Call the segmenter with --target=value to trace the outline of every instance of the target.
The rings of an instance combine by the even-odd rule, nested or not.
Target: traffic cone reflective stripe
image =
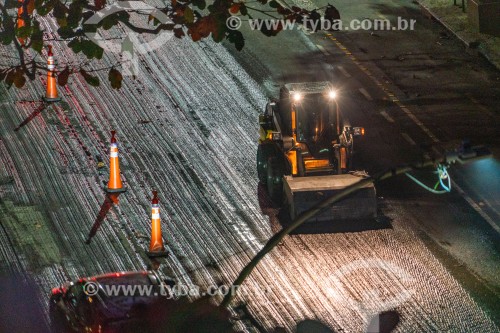
[[[150,245],[150,252],[160,251],[164,251],[164,249],[161,230],[160,218],[159,209],[159,205],[155,204],[157,205],[152,205],[152,233]]]
[[[52,53],[49,53],[48,59],[47,62],[47,67],[49,71],[53,72],[55,69],[54,57],[53,57]]]
[[[153,192],[152,207],[152,225],[151,238],[149,250],[147,254],[152,257],[166,256],[168,253],[164,247],[162,236],[160,215],[159,202],[156,191]]]
[[[160,219],[159,209],[159,205],[155,204],[156,205],[152,205],[152,219]]]
[[[108,188],[111,189],[119,189],[123,187],[121,180],[120,173],[119,161],[118,156],[118,148],[116,143],[112,143],[110,149],[110,178],[108,184]]]
[[[121,180],[120,171],[118,152],[118,148],[115,136],[116,132],[112,130],[111,134],[112,134],[110,149],[110,172],[108,184],[107,188],[107,192],[112,193],[126,192],[126,188],[123,185]]]
[[[50,45],[48,46],[49,52],[48,50],[47,68],[48,72],[47,73],[47,86],[46,95],[43,99],[47,102],[55,102],[61,100],[58,95],[55,70],[55,62],[52,51],[52,46]]]

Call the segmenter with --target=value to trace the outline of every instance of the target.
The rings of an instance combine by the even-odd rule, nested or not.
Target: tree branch
[[[122,23],[126,26],[133,31],[138,33],[157,34],[161,31],[166,30],[171,30],[174,28],[175,24],[171,23],[167,24],[162,24],[158,25],[155,29],[141,28],[134,25],[129,22],[124,18],[119,18],[118,21]]]
[[[278,19],[279,18],[272,15],[268,13],[270,12],[274,12],[272,11],[267,11],[258,9],[253,7],[248,6],[244,6],[248,9],[261,13],[270,17],[274,19]]]

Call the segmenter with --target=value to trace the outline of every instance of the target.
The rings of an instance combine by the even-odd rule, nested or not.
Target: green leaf
[[[41,16],[45,16],[53,9],[47,6],[40,6],[35,10],[37,10],[37,14]]]
[[[101,25],[104,30],[108,30],[110,29],[117,24],[118,24],[118,21],[116,15],[108,15],[110,16],[106,16],[101,22]]]
[[[59,27],[66,27],[67,25],[67,19],[65,18],[58,18],[57,20],[56,18],[57,24],[58,22]]]
[[[57,1],[54,6],[53,8],[53,12],[52,12],[55,18],[60,20],[62,19],[66,19],[66,13],[68,12],[68,8],[65,6],[59,1]]]
[[[2,44],[4,45],[8,45],[12,43],[13,39],[13,35],[9,33],[3,33],[2,36]]]
[[[104,51],[99,45],[95,45],[94,57],[97,59],[102,59]]]
[[[22,38],[28,38],[31,34],[32,32],[32,28],[29,26],[25,26],[18,28],[16,32],[16,36]]]
[[[82,52],[86,55],[88,59],[97,58],[97,59],[101,59],[103,54],[103,49],[93,42],[89,40],[84,40],[80,43],[82,44],[81,46]]]
[[[60,37],[64,39],[68,39],[75,36],[75,32],[68,26],[61,26],[57,31]]]
[[[114,68],[111,68],[109,72],[108,78],[111,84],[112,88],[116,89],[120,89],[122,85],[123,76],[122,75],[119,71]]]
[[[68,26],[74,28],[78,27],[79,24],[82,19],[82,15],[84,2],[79,0],[76,0],[71,2],[68,13],[67,20]]]
[[[235,45],[235,48],[239,51],[241,51],[243,49],[245,41],[243,35],[240,31],[236,30],[230,30],[227,37],[228,40]]]
[[[94,56],[93,43],[89,41],[85,40],[84,39],[81,43],[81,49],[84,55],[86,55],[88,59],[92,59]]]
[[[43,32],[40,30],[38,25],[37,24],[33,26],[33,31],[30,37],[30,47],[34,50],[40,53],[42,52],[43,44]]]
[[[85,33],[97,33],[99,26],[95,24],[83,24],[83,26],[81,28],[81,32]]]
[[[80,38],[74,38],[68,43],[68,47],[70,47],[74,53],[77,53],[81,52],[82,48],[82,44]]]
[[[194,15],[193,11],[190,7],[186,7],[184,10],[184,18],[185,22],[189,24],[194,22]]]
[[[206,4],[205,0],[192,0],[191,4],[192,3],[195,6],[202,10],[205,9],[206,5]]]
[[[80,74],[82,75],[86,82],[92,86],[96,87],[100,85],[100,82],[98,77],[90,75],[90,74],[83,69],[80,69]]]
[[[276,0],[272,0],[267,4],[272,8],[276,8],[280,5],[279,4]]]
[[[212,37],[215,42],[220,42],[225,39],[227,28],[226,22],[227,16],[223,15],[215,15],[212,19]]]

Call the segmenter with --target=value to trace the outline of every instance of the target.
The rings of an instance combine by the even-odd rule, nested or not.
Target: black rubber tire
[[[267,190],[270,197],[273,202],[278,205],[282,205],[283,201],[283,184],[284,168],[283,161],[276,157],[272,157],[268,159],[267,166]]]
[[[276,152],[276,147],[271,143],[263,143],[258,146],[257,157],[257,170],[259,181],[263,184],[267,184],[267,165],[269,158],[275,156]]]

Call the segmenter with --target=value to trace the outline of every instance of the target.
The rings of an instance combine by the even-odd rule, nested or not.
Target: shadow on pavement
[[[37,107],[32,113],[17,126],[17,127],[13,130],[17,132],[20,129],[25,126],[35,118],[43,111],[46,109],[47,105],[46,103],[42,102],[42,104]]]
[[[377,218],[373,219],[340,220],[322,221],[317,221],[310,223],[306,222],[292,232],[291,234],[312,234],[335,233],[361,232],[370,230],[391,229],[390,219],[385,216],[379,211]],[[279,222],[284,228],[292,222],[285,207],[279,211],[278,218]]]
[[[259,206],[261,211],[264,215],[268,216],[272,233],[274,234],[278,232],[282,229],[278,216],[279,212],[279,207],[275,206],[272,202],[268,195],[264,185],[259,182],[257,190]]]
[[[298,323],[296,331],[298,333],[335,333],[335,331],[334,331],[324,324],[318,321],[314,320],[305,320],[299,323]]]
[[[400,321],[400,316],[398,312],[394,310],[382,312],[372,318],[367,328],[366,332],[371,333],[369,332],[384,333],[389,333],[393,331],[398,325]]]
[[[379,208],[377,219],[373,219],[341,220],[337,220],[308,223],[304,223],[290,234],[312,234],[335,233],[358,232],[373,230],[388,229],[392,228],[389,218],[383,215]],[[287,226],[292,222],[286,208],[278,208],[270,199],[263,185],[259,184],[257,189],[260,208],[263,214],[269,217],[272,232],[277,233],[283,228]]]
[[[93,225],[85,242],[86,244],[90,244],[92,239],[96,234],[98,230],[102,224],[108,213],[114,204],[118,204],[118,198],[121,193],[107,193],[103,203]]]

